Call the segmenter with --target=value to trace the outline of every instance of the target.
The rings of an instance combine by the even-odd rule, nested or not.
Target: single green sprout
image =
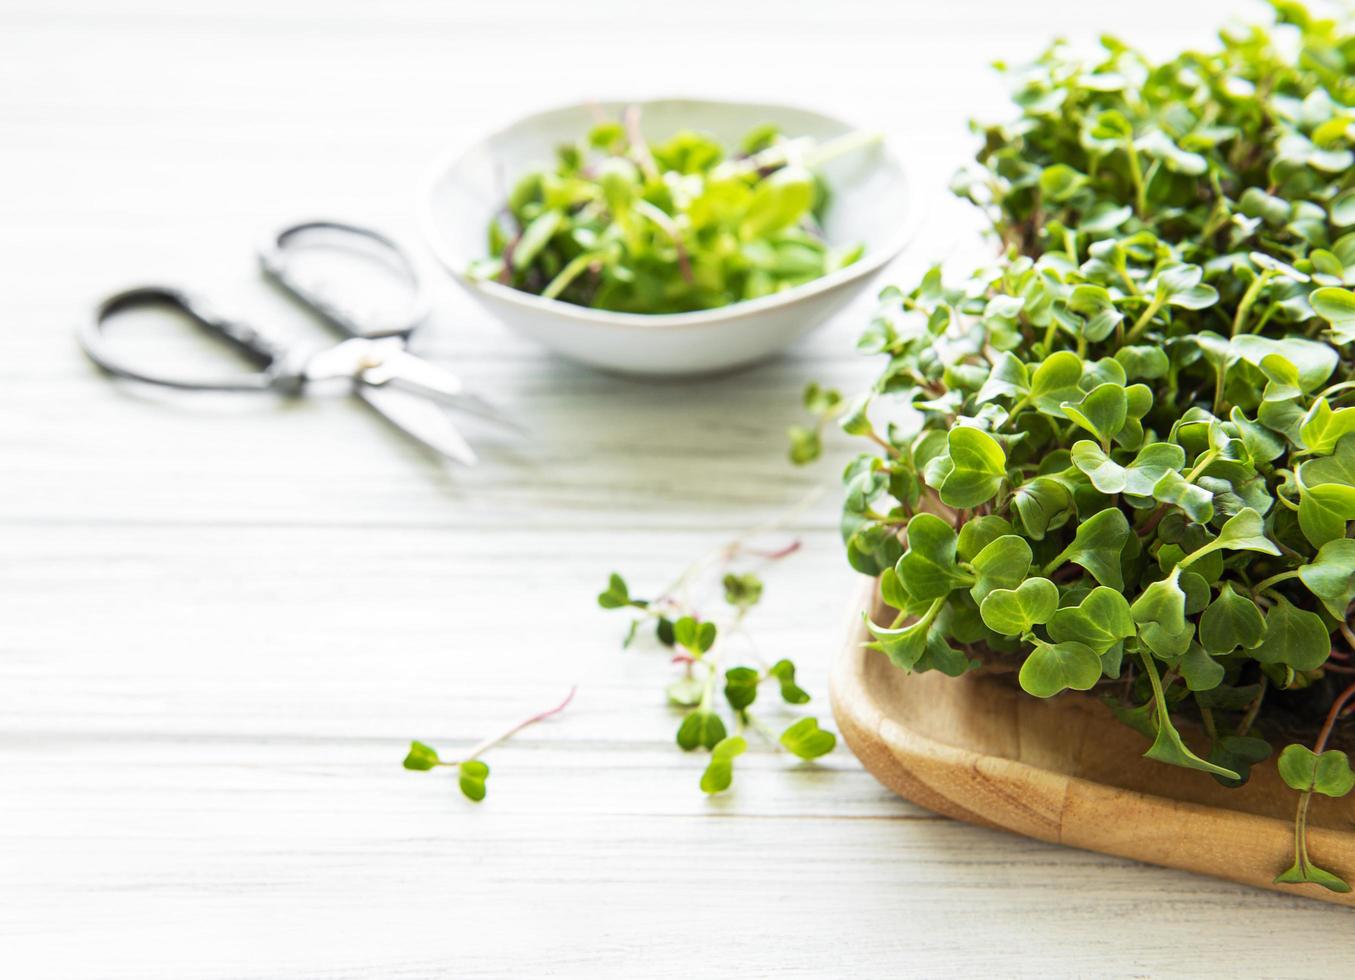
[[[486,782],[490,773],[489,766],[480,759],[481,755],[526,728],[563,711],[573,699],[578,688],[572,686],[566,697],[558,705],[524,719],[502,733],[479,743],[458,760],[442,760],[435,749],[420,741],[413,741],[403,763],[404,768],[413,771],[430,771],[440,766],[457,769],[459,787],[464,796],[473,802],[482,802],[486,795]]]

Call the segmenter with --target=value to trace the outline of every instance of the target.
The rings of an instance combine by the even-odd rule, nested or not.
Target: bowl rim
[[[618,328],[665,329],[702,327],[756,315],[795,304],[873,274],[898,256],[920,229],[923,218],[912,175],[887,134],[879,131],[879,146],[894,165],[904,192],[903,214],[896,229],[877,248],[870,248],[855,262],[829,274],[778,293],[707,310],[678,313],[646,314],[601,310],[539,296],[497,282],[471,278],[461,266],[462,259],[443,236],[434,215],[433,199],[445,175],[469,153],[510,131],[544,116],[596,106],[619,105],[653,106],[659,104],[684,103],[752,109],[785,110],[813,115],[851,131],[862,128],[841,117],[812,107],[785,103],[674,95],[630,99],[602,98],[554,104],[528,113],[470,139],[461,140],[440,152],[425,170],[418,189],[417,220],[421,236],[438,261],[463,287],[528,310],[595,326]]]

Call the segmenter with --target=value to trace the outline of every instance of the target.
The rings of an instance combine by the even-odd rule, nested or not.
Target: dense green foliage
[[[872,137],[856,133],[828,143],[785,138],[772,126],[750,132],[733,158],[713,137],[683,130],[661,144],[650,145],[642,138],[633,112],[625,125],[609,121],[594,128],[580,144],[560,147],[554,169],[531,172],[519,181],[488,231],[490,257],[473,264],[472,275],[575,304],[628,313],[657,314],[703,310],[766,296],[823,276],[855,261],[862,253],[860,245],[829,246],[818,227],[829,192],[813,170],[838,154],[859,146]]]
[[[1283,779],[1300,793],[1295,864],[1278,879],[1348,890],[1346,883],[1308,858],[1305,828],[1311,795],[1344,796],[1355,782],[1345,753],[1327,748],[1355,707],[1355,638],[1349,619],[1355,592],[1355,405],[1355,153],[1355,34],[1284,1],[1274,28],[1225,31],[1216,52],[1187,52],[1159,65],[1111,38],[1098,59],[1082,63],[1057,44],[1017,75],[1015,120],[983,128],[977,163],[955,187],[987,211],[1004,246],[1002,260],[950,286],[935,268],[911,291],[889,290],[859,346],[886,359],[873,389],[847,410],[843,428],[875,444],[847,468],[843,534],[852,566],[880,577],[881,596],[899,613],[893,622],[870,624],[876,646],[902,668],[959,674],[982,666],[1010,670],[1033,697],[1094,690],[1149,741],[1148,756],[1237,786],[1280,745],[1299,736],[1277,759]],[[813,391],[811,408],[821,416],[836,409],[836,399]],[[799,437],[798,456],[814,456],[816,438]]]
[[[836,746],[836,735],[819,727],[816,717],[800,715],[778,734],[766,720],[771,714],[751,710],[764,687],[773,689],[769,700],[794,708],[808,703],[812,697],[797,684],[795,664],[784,657],[768,665],[750,648],[744,656],[757,665],[730,664],[745,617],[762,599],[763,583],[754,573],[726,571],[729,563],[740,556],[776,560],[795,552],[797,544],[773,552],[757,551],[739,540],[697,560],[653,600],[633,597],[625,580],[614,572],[597,600],[602,609],[628,611],[633,615],[624,643],[629,648],[643,625],[652,625],[654,639],[670,654],[680,676],[666,687],[667,701],[680,713],[675,742],[686,752],[706,749],[711,755],[700,780],[700,789],[711,795],[732,786],[735,758],[747,750],[746,732],[755,732],[771,745],[806,761],[828,754]],[[713,613],[697,600],[701,580],[721,571],[722,609]]]

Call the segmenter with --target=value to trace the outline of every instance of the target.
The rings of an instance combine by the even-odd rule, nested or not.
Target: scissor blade
[[[459,376],[447,369],[404,350],[384,351],[380,364],[363,372],[361,378],[369,384],[399,387],[440,401],[450,407],[524,433],[526,429],[494,404],[466,390]]]
[[[449,370],[402,349],[393,349],[383,352],[380,364],[364,372],[364,377],[372,383],[393,383],[437,398],[456,398],[464,394],[464,385],[459,377]]]
[[[440,454],[468,466],[475,465],[477,458],[473,450],[448,418],[442,409],[422,395],[392,387],[357,384],[356,394],[398,428]]]

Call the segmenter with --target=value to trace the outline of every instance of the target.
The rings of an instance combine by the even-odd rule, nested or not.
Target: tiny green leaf
[[[1339,620],[1345,620],[1349,605],[1355,600],[1355,539],[1339,538],[1322,545],[1312,562],[1298,569],[1298,576],[1307,588],[1324,603],[1330,613]]]
[[[909,595],[921,601],[946,596],[954,589],[970,583],[971,578],[960,569],[956,560],[958,539],[955,531],[945,520],[928,513],[921,513],[912,518],[907,525],[908,550],[896,563],[896,573]]]
[[[1048,622],[1049,635],[1057,642],[1075,641],[1084,644],[1099,655],[1104,654],[1118,643],[1135,635],[1136,630],[1128,602],[1119,591],[1099,585],[1085,596],[1078,605],[1057,609]]]
[[[1107,508],[1090,516],[1078,527],[1073,540],[1045,569],[1051,571],[1066,562],[1079,564],[1093,575],[1100,584],[1119,590],[1124,588],[1121,566],[1121,552],[1131,533],[1127,519],[1121,511],[1115,508]]]
[[[1014,589],[1026,579],[1032,560],[1031,548],[1024,538],[1013,534],[1006,534],[992,540],[975,555],[970,563],[977,577],[969,592],[976,602],[982,602],[985,596],[996,589]]]
[[[1078,386],[1082,373],[1082,361],[1077,355],[1069,351],[1059,351],[1046,358],[1032,374],[1029,397],[1041,413],[1061,418],[1066,417],[1061,407],[1064,402],[1081,400],[1082,395]]]
[[[788,704],[802,704],[807,703],[811,700],[810,695],[797,685],[795,679],[795,666],[789,659],[783,659],[778,661],[769,668],[769,674],[778,680],[782,699]]]
[[[718,715],[709,710],[696,710],[687,715],[682,721],[678,729],[676,737],[677,744],[685,751],[692,751],[699,747],[710,749],[727,736],[725,725]]]
[[[746,751],[747,743],[741,736],[729,736],[721,740],[711,748],[711,757],[700,779],[700,787],[703,792],[710,794],[722,792],[728,789],[732,783],[733,775],[733,760]]]
[[[760,578],[752,573],[735,574],[731,573],[724,575],[722,582],[726,602],[736,608],[747,609],[760,602],[764,587]]]
[[[1264,618],[1252,600],[1236,593],[1231,583],[1225,582],[1221,587],[1218,597],[1206,608],[1199,621],[1200,640],[1205,650],[1214,655],[1227,655],[1239,647],[1253,649],[1262,642],[1265,626]]]
[[[1328,629],[1317,614],[1299,609],[1282,596],[1278,596],[1275,605],[1265,614],[1265,630],[1261,642],[1252,652],[1252,657],[1262,664],[1284,664],[1297,671],[1314,670],[1327,660],[1331,647]]]
[[[1182,474],[1173,469],[1165,470],[1152,489],[1152,496],[1160,502],[1177,506],[1197,523],[1205,523],[1211,520],[1214,514],[1213,497],[1212,493],[1186,480]]]
[[[756,700],[758,687],[761,677],[756,670],[746,667],[735,667],[726,671],[724,693],[731,708],[737,711],[743,711]]]
[[[1067,689],[1078,690],[1090,690],[1102,677],[1102,664],[1100,656],[1084,644],[1072,640],[1053,644],[1037,642],[1035,650],[1025,659],[1018,676],[1019,683],[1024,690],[1036,697],[1049,698]]]
[[[686,675],[667,686],[665,690],[668,699],[671,704],[682,707],[694,707],[699,703],[704,692],[704,684],[694,676]]]
[[[1125,424],[1128,406],[1125,387],[1112,383],[1098,385],[1078,402],[1066,402],[1061,405],[1064,414],[1106,445],[1118,434]]]
[[[1309,296],[1309,302],[1313,310],[1330,325],[1331,331],[1337,343],[1345,344],[1355,340],[1355,291],[1334,287],[1325,287],[1316,290]]]
[[[1179,566],[1166,577],[1147,586],[1131,606],[1131,616],[1139,625],[1156,624],[1169,635],[1176,635],[1185,629],[1185,595],[1180,586],[1180,571]]]
[[[474,802],[481,802],[486,796],[486,783],[490,770],[488,765],[479,760],[472,759],[460,762],[458,766],[458,785],[464,796]]]
[[[627,583],[618,573],[611,573],[608,587],[597,595],[598,605],[605,609],[612,609],[624,607],[631,604]]]
[[[969,508],[985,502],[994,496],[1005,477],[1005,454],[997,442],[984,431],[967,426],[951,429],[948,439],[948,454],[951,466],[942,478],[937,488],[943,502],[950,506]]]
[[[1340,438],[1355,431],[1355,406],[1332,410],[1326,398],[1318,398],[1308,411],[1300,425],[1300,437],[1305,447],[1313,453],[1327,454],[1333,451]]]
[[[1225,522],[1218,535],[1214,540],[1190,553],[1179,562],[1182,568],[1215,551],[1222,550],[1249,550],[1277,556],[1281,553],[1278,548],[1265,534],[1263,520],[1257,511],[1245,506]]]
[[[673,628],[675,642],[698,657],[708,651],[714,643],[717,633],[717,627],[712,621],[700,622],[691,616],[684,616],[675,622]]]
[[[417,741],[412,741],[407,755],[403,761],[403,768],[414,771],[428,771],[441,764],[437,752],[431,747],[424,743]]]
[[[1199,644],[1191,644],[1176,666],[1191,692],[1211,690],[1221,684],[1226,675],[1225,668],[1215,660]]]
[[[1289,744],[1281,753],[1277,765],[1280,774],[1288,786],[1300,792],[1312,791],[1334,798],[1343,797],[1355,789],[1355,774],[1352,770],[1346,753],[1338,750],[1326,750],[1319,755],[1301,744]]]
[[[780,743],[799,758],[806,760],[816,759],[831,752],[836,744],[836,736],[831,732],[820,729],[816,718],[807,717],[798,720],[785,729],[780,737]]]
[[[1037,577],[1026,580],[1015,589],[997,589],[990,591],[982,601],[980,611],[985,624],[1000,635],[1018,637],[1029,631],[1036,625],[1046,623],[1057,609],[1059,596],[1057,586],[1047,579]]]

